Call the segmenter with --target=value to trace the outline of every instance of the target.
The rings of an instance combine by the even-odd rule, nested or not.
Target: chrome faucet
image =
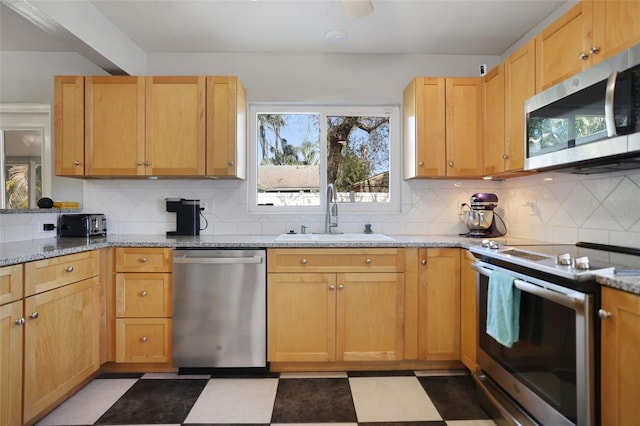
[[[334,228],[338,226],[338,215],[337,194],[336,185],[332,183],[327,186],[326,212],[325,219],[325,226],[324,233],[331,233],[331,228]]]

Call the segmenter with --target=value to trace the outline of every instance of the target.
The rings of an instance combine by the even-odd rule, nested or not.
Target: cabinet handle
[[[596,46],[592,46],[590,49],[590,53],[593,54],[597,54],[599,53],[601,49],[600,48]]]
[[[142,257],[138,260],[142,263],[148,262],[147,261],[148,259],[146,257]]]
[[[340,291],[344,290],[344,285],[340,284],[342,285],[338,285],[338,290]]]
[[[37,311],[34,312],[29,315],[30,320],[31,319],[36,319],[40,316],[39,315]]]
[[[448,163],[449,167],[454,167],[454,163],[451,161]]]
[[[70,273],[74,271],[74,267],[72,266],[68,266],[65,270]]]
[[[307,264],[308,262],[309,261],[305,258],[304,257],[301,261],[302,264]]]
[[[148,337],[146,336],[144,336],[139,340],[143,343],[147,342],[148,341]]]
[[[146,297],[148,294],[148,292],[146,291],[142,291],[140,294],[141,297]]]
[[[23,326],[25,323],[26,322],[24,317],[22,317],[18,319],[15,322],[15,324],[19,326]]]
[[[136,165],[140,166],[144,164],[143,163],[141,160],[138,160],[136,163]]]
[[[76,166],[81,164],[81,162],[77,160],[75,160],[74,162],[74,166],[75,164]]]
[[[330,285],[329,288],[330,291],[334,291],[336,288],[336,286],[334,285]]]
[[[587,53],[583,52],[582,51],[579,55],[579,59],[585,61],[583,60],[587,60],[589,56]]]
[[[611,313],[603,309],[599,309],[598,314],[598,315],[601,320],[605,320],[609,319],[612,315]]]
[[[148,160],[144,162],[145,167],[146,166],[149,166],[150,164],[150,160],[149,162]]]
[[[427,259],[422,259],[421,262],[422,265],[427,265]]]
[[[370,264],[372,263],[372,259],[371,258],[367,258],[365,261],[366,264]]]
[[[419,167],[423,167],[424,166],[424,162],[423,161],[419,161],[418,164]]]

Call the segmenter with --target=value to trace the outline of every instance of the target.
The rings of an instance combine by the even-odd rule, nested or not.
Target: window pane
[[[342,116],[332,115],[327,117],[327,182],[335,183],[339,193],[338,202],[389,202],[389,175],[390,153],[389,122],[389,116]]]
[[[271,114],[257,114],[257,205],[287,206],[319,206],[320,168],[320,114],[293,114],[271,113]]]

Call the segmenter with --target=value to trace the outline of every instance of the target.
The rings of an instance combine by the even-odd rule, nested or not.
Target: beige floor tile
[[[442,419],[435,407],[418,381],[415,377],[366,377],[362,378],[349,378],[358,422],[386,422],[415,421],[434,421]]]

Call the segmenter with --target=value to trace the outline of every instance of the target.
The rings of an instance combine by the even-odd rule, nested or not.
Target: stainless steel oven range
[[[564,245],[499,246],[493,242],[483,241],[482,246],[469,248],[477,260],[473,265],[477,278],[476,282],[478,310],[478,370],[474,374],[481,401],[492,415],[504,424],[523,425],[597,425],[599,416],[599,353],[600,329],[597,313],[600,306],[600,286],[595,279],[595,274],[616,268],[622,269],[637,268],[640,260],[636,249],[587,243]],[[512,288],[519,293],[519,313],[513,315],[519,326],[519,334],[512,345],[503,345],[487,333],[488,306],[495,310],[494,304],[488,303],[490,278],[494,274],[512,279]]]

